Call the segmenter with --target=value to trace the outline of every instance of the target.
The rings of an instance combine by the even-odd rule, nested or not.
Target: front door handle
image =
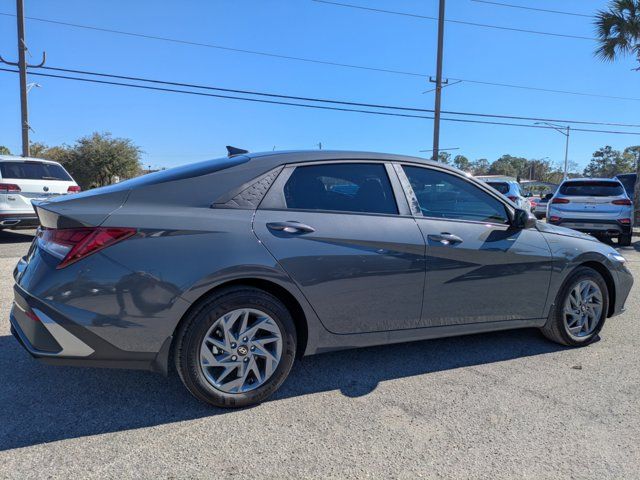
[[[287,221],[285,222],[275,222],[267,223],[268,228],[273,231],[280,231],[293,234],[296,233],[310,233],[315,232],[314,228],[308,225],[295,221]]]
[[[452,245],[462,243],[463,239],[456,235],[447,232],[443,232],[440,234],[436,234],[428,235],[428,239],[432,241],[436,241],[441,243],[444,245]]]

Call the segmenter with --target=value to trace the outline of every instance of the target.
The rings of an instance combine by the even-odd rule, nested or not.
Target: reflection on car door
[[[254,229],[258,237],[302,291],[327,329],[332,332],[343,334],[413,328],[420,325],[425,268],[424,260],[425,244],[421,233],[409,211],[403,196],[405,215],[401,215],[397,205],[400,191],[392,189],[386,166],[381,163],[330,163],[286,168],[272,186],[255,215]]]
[[[552,262],[551,252],[541,233],[535,229],[515,229],[509,225],[508,213],[503,203],[467,179],[438,169],[404,165],[403,170],[406,174],[420,209],[417,221],[427,243],[427,272],[422,323],[426,326],[436,326],[498,321],[542,318],[550,281]]]

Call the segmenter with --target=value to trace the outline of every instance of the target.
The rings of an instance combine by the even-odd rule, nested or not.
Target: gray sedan
[[[30,354],[46,363],[147,369],[166,373],[175,368],[189,391],[200,400],[217,406],[240,407],[263,401],[284,382],[296,357],[334,350],[534,326],[550,339],[569,347],[587,345],[597,337],[607,318],[621,313],[633,281],[622,256],[612,248],[578,232],[538,222],[530,213],[519,209],[493,189],[453,168],[411,157],[357,152],[330,151],[237,154],[156,173],[117,184],[38,204],[35,208],[42,225],[29,251],[15,268],[15,299],[11,312],[12,333]]]

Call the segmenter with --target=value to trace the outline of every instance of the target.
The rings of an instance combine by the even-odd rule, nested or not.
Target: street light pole
[[[28,107],[27,90],[27,75],[26,52],[27,49],[25,41],[24,14],[24,7],[23,0],[17,0],[16,2],[18,45],[18,60],[20,88],[21,120],[22,152],[22,157],[27,157],[30,155],[29,134]]]
[[[439,149],[440,124],[441,104],[442,80],[443,47],[444,35],[445,1],[446,0],[439,0],[438,40],[436,78],[435,97],[433,143],[433,153],[432,160],[438,161]]]
[[[535,122],[535,125],[547,125],[566,137],[565,150],[564,167],[563,180],[566,180],[568,177],[568,153],[569,149],[570,129],[570,125],[565,126],[557,125],[552,123],[546,122]]]
[[[568,176],[568,155],[569,147],[570,131],[570,127],[571,126],[567,125],[566,130],[566,141],[565,150],[564,171],[564,175],[563,179],[566,180]]]

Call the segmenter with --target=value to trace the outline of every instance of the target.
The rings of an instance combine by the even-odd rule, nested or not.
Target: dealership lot
[[[640,287],[635,284],[624,314],[607,322],[600,341],[584,349],[566,349],[545,340],[534,330],[522,330],[333,353],[304,359],[272,400],[252,409],[229,411],[206,407],[190,397],[175,375],[169,379],[146,372],[49,367],[33,361],[10,335],[8,317],[12,296],[12,270],[19,257],[27,251],[33,232],[0,232],[0,478],[51,477],[190,477],[237,476],[241,478],[323,477],[480,478],[640,478],[640,324]],[[622,249],[637,280],[640,276],[640,243]]]

